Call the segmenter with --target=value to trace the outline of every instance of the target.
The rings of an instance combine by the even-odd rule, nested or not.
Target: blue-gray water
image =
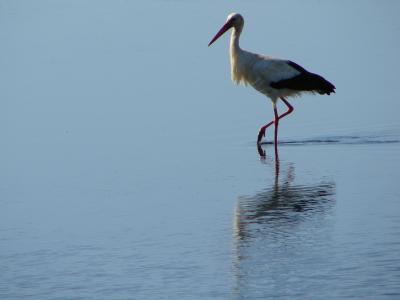
[[[400,3],[395,1],[238,1],[222,3],[210,1],[0,1],[0,166],[0,299],[8,299],[398,299],[400,295],[400,132],[398,86],[400,42]],[[263,148],[268,153],[265,160],[259,158],[255,144],[258,128],[274,116],[269,101],[252,89],[234,86],[229,80],[228,34],[207,49],[207,44],[231,11],[241,12],[245,18],[242,47],[253,51],[291,59],[314,72],[321,74],[337,86],[337,94],[328,97],[307,95],[291,101],[296,111],[280,122],[280,163],[273,160],[270,130]]]

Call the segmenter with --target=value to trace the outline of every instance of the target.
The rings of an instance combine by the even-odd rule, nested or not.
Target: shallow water
[[[236,291],[239,298],[260,298],[267,297],[278,298],[365,299],[396,299],[399,295],[399,258],[397,254],[400,244],[397,237],[399,228],[399,194],[396,189],[399,174],[396,167],[399,163],[397,156],[399,149],[399,143],[388,143],[383,142],[371,145],[363,142],[356,144],[323,144],[319,146],[313,143],[288,149],[296,155],[300,160],[281,163],[272,184],[252,194],[238,197],[235,216],[235,265]],[[312,160],[307,152],[313,152]]]
[[[260,299],[396,299],[400,297],[400,196],[398,183],[400,176],[400,130],[397,84],[400,21],[397,16],[400,6],[397,2],[335,1],[331,3],[286,1],[224,3],[179,1],[43,1],[27,2],[5,1],[0,4],[1,70],[0,157],[0,299]],[[248,88],[233,86],[229,79],[228,38],[224,36],[209,49],[207,44],[232,10],[243,13],[246,23],[242,39],[243,47],[259,52],[287,57],[324,76],[337,85],[337,94],[327,97],[306,95],[292,101],[296,111],[280,122],[279,163],[274,158],[270,130],[262,147],[268,156],[261,160],[255,145],[258,129],[273,116],[271,106],[262,96]],[[276,11],[286,11],[285,20]]]

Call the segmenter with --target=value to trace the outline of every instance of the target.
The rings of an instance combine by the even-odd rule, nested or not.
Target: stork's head
[[[233,27],[238,31],[240,32],[242,29],[244,24],[244,20],[242,16],[238,13],[232,13],[230,14],[229,14],[225,23],[221,28],[210,42],[208,45],[209,46],[213,43],[228,30]]]

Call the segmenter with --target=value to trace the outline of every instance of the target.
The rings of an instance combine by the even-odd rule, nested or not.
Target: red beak
[[[228,30],[232,27],[232,23],[230,22],[226,22],[228,23],[225,23],[213,38],[209,43],[208,46],[210,46],[212,44],[221,36]]]

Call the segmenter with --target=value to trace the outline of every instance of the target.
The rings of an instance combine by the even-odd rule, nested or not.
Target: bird
[[[244,50],[240,46],[239,41],[244,25],[244,19],[242,15],[238,13],[229,14],[225,23],[207,45],[210,46],[227,31],[232,28],[230,43],[230,54],[231,76],[232,81],[238,84],[250,85],[255,89],[269,98],[272,102],[274,113],[274,120],[273,120],[260,128],[257,139],[257,144],[260,155],[265,157],[265,153],[260,146],[266,130],[270,126],[274,123],[274,141],[275,155],[277,158],[278,152],[278,127],[280,119],[292,113],[294,109],[292,105],[288,102],[287,98],[293,96],[299,96],[304,93],[327,95],[335,92],[335,86],[320,75],[312,73],[293,61],[254,53]],[[280,99],[287,107],[287,111],[280,115],[278,114],[277,103]]]

